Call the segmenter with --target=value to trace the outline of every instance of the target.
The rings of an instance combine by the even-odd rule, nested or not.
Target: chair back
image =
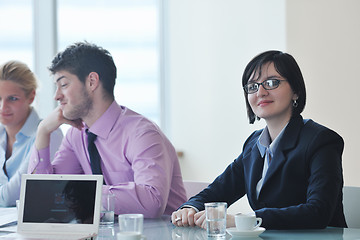
[[[349,228],[360,228],[360,187],[343,186],[343,203],[344,209],[345,219]]]
[[[188,199],[197,194],[207,187],[210,183],[206,182],[192,181],[184,181],[184,187],[186,191],[187,195],[187,199]],[[233,214],[240,213],[238,212],[247,213],[253,213],[253,211],[250,206],[247,199],[246,194],[245,196],[234,203],[230,206],[228,206],[228,213]]]
[[[200,192],[208,186],[209,184],[208,182],[192,181],[184,181],[184,187],[186,191],[187,196],[187,200],[188,199],[193,196],[194,196]]]

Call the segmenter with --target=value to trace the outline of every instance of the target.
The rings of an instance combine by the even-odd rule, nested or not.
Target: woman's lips
[[[0,113],[1,116],[4,117],[8,117],[12,115],[11,113]]]
[[[273,102],[274,101],[266,100],[262,100],[264,101],[260,101],[257,105],[261,107],[266,106]]]

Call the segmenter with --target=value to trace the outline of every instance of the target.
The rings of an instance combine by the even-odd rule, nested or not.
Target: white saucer
[[[240,231],[235,228],[237,227],[232,227],[234,228],[228,228],[226,229],[229,234],[235,237],[256,237],[265,231],[265,228],[261,227],[259,227],[253,230],[246,230]]]

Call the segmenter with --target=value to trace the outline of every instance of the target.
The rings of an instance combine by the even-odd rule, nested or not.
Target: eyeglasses
[[[254,82],[247,83],[243,88],[244,90],[247,94],[251,94],[256,93],[259,89],[261,84],[265,90],[272,90],[277,88],[280,84],[282,81],[286,81],[287,80],[272,79],[268,79],[260,83]]]

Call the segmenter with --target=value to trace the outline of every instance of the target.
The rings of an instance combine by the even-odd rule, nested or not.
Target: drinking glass
[[[210,203],[205,203],[206,221],[206,225],[207,233],[208,237],[217,238],[225,238],[226,234],[226,223],[227,207],[227,203],[225,202],[212,202]]]
[[[102,203],[100,219],[100,226],[113,227],[114,223],[114,215],[115,199],[115,195],[110,193],[108,194],[103,194],[102,197]]]

